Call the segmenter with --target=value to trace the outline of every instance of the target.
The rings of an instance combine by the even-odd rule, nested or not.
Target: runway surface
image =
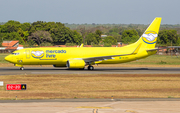
[[[178,98],[168,98],[164,99],[113,99],[115,100],[107,99],[60,99],[40,100],[0,100],[0,113],[161,113],[180,113],[180,99]],[[137,68],[130,67],[132,68],[124,67],[125,68],[119,67],[95,67],[95,70],[89,71],[91,70],[84,69],[86,70],[70,69],[65,68],[43,67],[25,67],[25,70],[21,71],[18,67],[0,67],[0,75],[13,75],[36,74],[180,74],[180,68],[162,68],[157,67],[151,68],[147,68],[135,67]],[[93,112],[93,110],[97,110],[99,112]]]
[[[156,100],[156,101],[149,99],[149,101],[147,101],[143,99],[137,100],[139,99],[131,100],[131,98],[128,102],[128,99],[126,100],[112,101],[114,100],[100,101],[96,101],[88,102],[85,98],[85,101],[81,101],[78,99],[70,99],[76,101],[68,101],[65,99],[61,99],[59,100],[37,100],[35,101],[31,100],[31,102],[27,102],[27,100],[20,100],[19,102],[15,100],[10,100],[14,102],[12,102],[2,103],[4,102],[0,101],[0,107],[1,113],[129,113],[179,113],[180,111],[180,106],[179,108],[180,101],[172,101],[167,99],[161,100]],[[97,111],[98,112],[93,112],[93,111]],[[90,99],[88,100],[92,100],[94,99]]]
[[[23,71],[18,68],[20,67],[0,67],[0,75],[15,75],[32,74],[180,74],[180,68],[176,68],[158,67],[151,68],[153,67],[144,68],[138,67],[135,68],[133,67],[127,68],[129,67],[95,67],[95,69],[94,70],[90,70],[84,69],[86,70],[72,69],[63,68],[45,67],[25,67],[25,69]]]

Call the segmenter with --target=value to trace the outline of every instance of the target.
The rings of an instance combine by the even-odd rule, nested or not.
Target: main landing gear
[[[90,65],[88,66],[88,70],[94,70],[94,67]]]
[[[21,67],[20,70],[24,70],[24,67]]]

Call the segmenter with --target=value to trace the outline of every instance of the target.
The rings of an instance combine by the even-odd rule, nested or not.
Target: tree
[[[3,43],[2,37],[0,37],[0,48],[2,45],[2,41]]]
[[[165,46],[169,45],[170,47],[171,43],[173,45],[178,45],[178,43],[177,43],[179,38],[178,37],[177,31],[175,30],[163,30],[159,32],[157,43],[160,45],[167,45]]]
[[[93,31],[93,29],[85,29],[85,27],[81,27],[80,30],[81,33],[83,38],[83,43],[90,45],[94,44],[92,45],[97,44],[95,45],[99,44],[99,43],[101,40],[101,36],[102,32],[100,30],[96,30],[94,34]]]
[[[28,37],[28,41],[32,40],[35,41],[38,45],[42,45],[40,44],[47,42],[52,42],[53,41],[49,32],[45,31],[37,31],[33,33],[32,32],[31,36]]]
[[[35,27],[33,26],[31,26],[29,32],[30,35],[34,32],[36,31]]]
[[[33,40],[29,40],[28,43],[29,46],[32,47],[36,45],[36,42]]]
[[[31,24],[29,23],[25,23],[21,24],[21,29],[24,31],[29,31],[31,26]]]
[[[1,27],[1,31],[2,33],[6,33],[17,32],[21,25],[20,22],[11,20],[6,23]]]
[[[110,28],[109,33],[119,33],[119,29],[116,27],[111,29]]]
[[[18,31],[17,31],[23,39],[25,43],[27,40],[29,35],[28,31],[23,31],[20,27]]]
[[[5,40],[10,40],[8,41],[15,40],[19,40],[19,44],[23,44],[24,45],[25,44],[23,39],[19,33],[17,32],[13,32],[9,33],[4,33],[2,37],[4,41]]]
[[[177,44],[178,47],[180,44],[180,38],[179,36],[176,44]]]
[[[90,33],[86,36],[85,41],[87,45],[98,44],[98,42],[96,38],[97,35],[93,33]]]
[[[109,36],[105,37],[105,39],[103,41],[105,47],[108,47],[112,45],[116,45],[117,44],[117,40],[113,37],[112,36]]]
[[[137,31],[135,30],[124,30],[124,32],[122,34],[122,42],[127,44],[128,42],[128,44],[133,43],[138,40],[139,36]]]
[[[121,42],[122,40],[121,39],[121,35],[117,34],[119,35],[113,35],[113,37],[118,41],[116,42]]]
[[[88,29],[84,26],[80,26],[78,27],[80,34],[81,32],[81,34],[83,38],[83,43],[85,43],[86,37],[89,33],[92,33],[93,29]]]
[[[83,40],[82,36],[75,30],[73,31],[74,37],[73,36],[75,43],[79,45],[82,44]]]
[[[95,32],[96,36],[96,39],[98,43],[100,42],[102,33],[100,30],[96,30]]]
[[[64,43],[62,44],[69,43],[75,43],[73,36],[74,37],[73,33],[69,28],[65,27],[61,26],[63,27],[53,28],[50,30],[51,36],[53,39],[54,44],[61,44]]]

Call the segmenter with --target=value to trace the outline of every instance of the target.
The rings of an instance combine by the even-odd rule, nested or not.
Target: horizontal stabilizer
[[[163,47],[165,48],[160,48],[148,49],[145,51],[151,51],[160,50],[170,48],[172,47]]]

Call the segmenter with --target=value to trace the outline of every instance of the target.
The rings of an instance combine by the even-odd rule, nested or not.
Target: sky
[[[18,21],[22,23],[27,22],[45,21],[48,22],[50,21],[73,24],[71,23],[79,24],[85,24],[83,23],[93,24],[91,23],[100,24],[150,24],[155,17],[162,17],[162,24],[180,24],[180,0],[0,0],[0,22],[6,22],[9,20],[13,20]]]

